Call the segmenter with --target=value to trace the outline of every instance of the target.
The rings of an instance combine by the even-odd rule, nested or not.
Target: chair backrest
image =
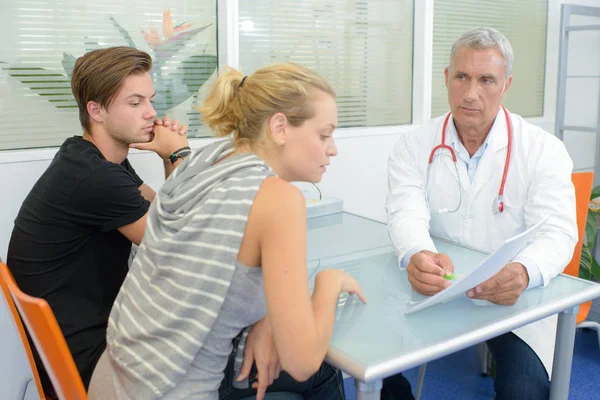
[[[578,276],[586,224],[594,176],[593,172],[577,172],[572,174],[572,181],[575,189],[578,235],[578,241],[576,245],[572,259],[563,271],[566,274],[573,276]]]
[[[9,291],[7,285],[2,277],[0,275],[0,288],[8,306],[9,311],[13,318],[14,324],[17,329],[19,335],[26,355],[28,359],[33,379],[35,383],[40,400],[45,400],[45,396],[39,375],[28,340],[22,322]],[[31,377],[27,376],[27,380],[30,382]]]
[[[79,374],[63,335],[51,309],[45,300],[27,295],[20,290],[6,264],[1,263],[0,268],[0,275],[5,282],[19,311],[40,356],[57,395],[62,400],[84,400],[88,398]]]

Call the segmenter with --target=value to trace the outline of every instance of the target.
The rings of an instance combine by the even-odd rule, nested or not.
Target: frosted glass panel
[[[327,0],[315,1],[275,0],[267,1],[239,1],[240,35],[240,67],[245,74],[249,74],[261,66],[277,62],[289,61],[298,63],[315,70],[331,83],[336,92],[340,127],[356,127],[407,124],[412,120],[412,57],[413,35],[413,0]]]
[[[0,150],[58,146],[67,137],[81,133],[76,103],[70,89],[70,76],[76,58],[91,50],[113,46],[130,46],[146,51],[152,56],[154,64],[152,74],[156,92],[155,107],[161,116],[167,114],[189,124],[191,136],[210,134],[201,125],[198,114],[193,107],[197,102],[199,90],[217,69],[217,32],[216,1],[212,0],[107,0],[99,2],[72,0],[2,0],[0,20],[0,112],[4,118],[4,129],[0,130]],[[165,8],[171,13],[167,16],[163,14]]]
[[[462,34],[475,27],[491,27],[497,29],[507,37],[513,48],[515,59],[512,72],[513,83],[502,103],[511,111],[526,117],[541,116],[543,112],[544,93],[547,13],[547,0],[505,0],[501,2],[494,0],[434,0],[434,7],[432,110],[432,117],[436,117],[448,111],[447,91],[445,85],[444,70],[448,64],[452,44]]]

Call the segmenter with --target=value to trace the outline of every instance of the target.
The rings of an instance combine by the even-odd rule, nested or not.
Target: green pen
[[[448,280],[452,280],[456,279],[455,275],[451,273],[449,274],[447,274],[443,276],[443,278]]]

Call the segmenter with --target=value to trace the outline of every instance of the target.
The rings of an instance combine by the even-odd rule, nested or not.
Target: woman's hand
[[[339,293],[346,292],[350,294],[356,294],[363,303],[367,302],[365,297],[360,286],[356,280],[351,276],[347,273],[340,269],[328,269],[319,272],[315,278],[315,284],[317,284],[317,281],[332,282],[338,282],[339,286]]]

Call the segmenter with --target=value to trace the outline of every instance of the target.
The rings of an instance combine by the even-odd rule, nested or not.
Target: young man
[[[167,176],[189,151],[185,127],[178,129],[176,120],[172,125],[167,119],[155,121],[156,113],[151,103],[155,95],[150,72],[152,61],[148,54],[129,47],[115,47],[90,52],[78,59],[73,70],[71,85],[78,106],[83,135],[70,137],[62,145],[48,168],[37,182],[23,203],[16,219],[9,246],[7,263],[21,289],[30,295],[43,298],[49,303],[61,328],[86,388],[96,363],[104,349],[108,317],[115,298],[128,270],[128,260],[132,243],[139,244],[143,237],[149,205],[156,194],[137,175],[127,159],[129,147],[155,151],[164,161]],[[51,390],[51,386],[35,351],[45,389]]]

